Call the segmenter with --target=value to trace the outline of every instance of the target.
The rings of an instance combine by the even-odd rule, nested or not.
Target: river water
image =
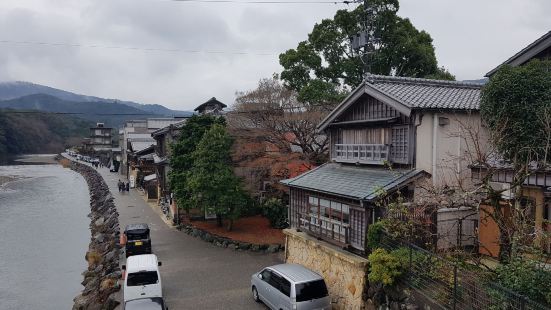
[[[86,183],[82,176],[75,172],[56,164],[52,165],[18,165],[0,166],[0,310],[21,309],[50,309],[54,310],[71,309],[73,299],[83,287],[79,284],[83,279],[81,274],[86,268],[84,257],[90,239],[89,224],[89,196]]]

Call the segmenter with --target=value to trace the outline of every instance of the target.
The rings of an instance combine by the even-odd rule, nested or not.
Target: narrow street
[[[161,219],[159,214],[148,205],[136,188],[122,194],[118,192],[117,183],[120,177],[119,173],[110,173],[106,167],[98,170],[109,186],[120,214],[119,221],[122,230],[127,224],[143,222],[150,226],[153,251],[159,258],[163,265],[160,267],[163,284],[163,292],[168,306],[170,310],[183,309],[267,309],[264,305],[253,302],[250,291],[250,275],[265,266],[281,263],[280,254],[262,254],[237,251],[226,248],[220,248],[196,238],[192,237],[169,226]]]

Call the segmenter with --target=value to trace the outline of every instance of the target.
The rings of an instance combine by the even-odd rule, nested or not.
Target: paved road
[[[163,264],[160,268],[163,284],[163,289],[168,307],[172,310],[185,309],[266,309],[266,307],[253,301],[250,292],[250,275],[265,266],[281,263],[280,254],[274,254],[270,255],[237,251],[225,248],[220,248],[196,238],[192,237],[169,226],[162,220],[157,212],[144,201],[140,193],[133,189],[128,192],[122,194],[118,192],[117,183],[120,175],[116,173],[110,173],[106,167],[98,169],[109,186],[115,198],[115,202],[120,215],[119,219],[122,230],[128,223],[144,222],[150,225],[153,250]]]

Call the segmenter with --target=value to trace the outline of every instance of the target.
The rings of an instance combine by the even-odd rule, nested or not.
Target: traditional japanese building
[[[470,181],[469,162],[465,161],[463,155],[470,148],[461,135],[464,123],[480,127],[479,107],[481,84],[371,75],[361,84],[319,124],[318,128],[330,137],[330,162],[296,177],[281,182],[289,187],[290,203],[289,215],[291,228],[285,231],[287,238],[286,261],[304,264],[334,280],[329,289],[332,296],[342,296],[340,308],[353,308],[363,306],[361,299],[366,260],[351,253],[364,254],[366,250],[365,244],[368,227],[385,213],[376,203],[377,199],[390,194],[399,192],[407,199],[415,199],[421,189],[417,186],[422,182],[438,187],[450,186],[461,176]],[[320,262],[331,261],[328,266]]]

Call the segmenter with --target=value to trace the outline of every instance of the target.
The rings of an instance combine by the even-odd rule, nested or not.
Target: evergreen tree
[[[226,217],[229,221],[228,226],[228,230],[232,229],[233,221],[239,217],[241,209],[246,205],[246,195],[243,189],[240,181],[235,175],[232,169],[230,151],[233,141],[226,131],[224,125],[214,124],[204,135],[192,155],[193,165],[187,178],[187,185],[190,191],[191,197],[190,202],[194,208],[202,208],[207,212],[217,214],[218,225],[222,227],[222,219]]]
[[[187,179],[189,171],[193,165],[193,159],[192,154],[201,140],[205,132],[209,130],[214,124],[225,124],[224,118],[217,118],[213,116],[205,115],[195,115],[188,119],[180,131],[180,137],[178,141],[172,145],[171,171],[169,175],[169,179],[170,185],[178,206],[188,212],[192,206],[190,203],[190,193],[187,187]]]
[[[344,10],[338,10],[333,19],[325,19],[315,25],[307,40],[300,42],[296,48],[287,50],[279,56],[279,61],[283,69],[281,77],[285,85],[298,92],[299,101],[314,104],[333,104],[343,99],[348,93],[362,82],[364,66],[359,56],[351,53],[349,38],[357,34],[360,30],[365,17],[364,7],[360,5],[352,11]],[[375,0],[370,2],[374,9],[374,33],[380,40],[380,46],[372,56],[370,60],[371,68],[370,73],[376,74],[439,79],[454,79],[453,75],[438,66],[431,36],[427,32],[416,29],[409,19],[398,16],[399,0]]]

